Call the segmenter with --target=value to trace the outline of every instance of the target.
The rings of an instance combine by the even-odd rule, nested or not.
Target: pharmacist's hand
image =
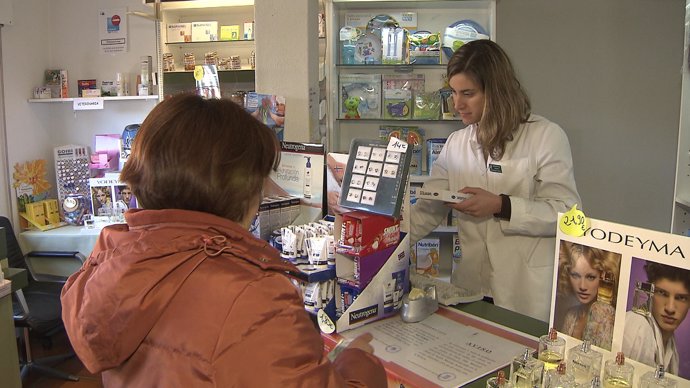
[[[449,204],[449,206],[465,214],[478,218],[491,217],[496,213],[500,212],[502,204],[502,201],[500,196],[479,188],[473,187],[466,187],[459,191],[461,193],[470,195],[470,197],[458,203]]]
[[[373,335],[370,333],[364,333],[353,340],[347,347],[349,349],[360,349],[368,353],[373,354],[374,350],[370,342],[373,338]]]
[[[344,209],[339,206],[339,201],[340,193],[337,191],[327,191],[327,199],[328,209],[330,214],[340,214],[344,212]]]

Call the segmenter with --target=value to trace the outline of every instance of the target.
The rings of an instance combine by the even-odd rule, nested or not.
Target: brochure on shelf
[[[690,384],[690,322],[687,315],[689,291],[678,278],[690,279],[690,241],[688,237],[655,231],[594,219],[590,219],[583,236],[577,238],[558,229],[557,238],[550,324],[567,340],[569,348],[582,341],[567,334],[566,318],[579,308],[579,302],[568,287],[572,287],[569,282],[558,281],[567,278],[568,272],[559,262],[565,263],[571,254],[591,255],[603,258],[599,281],[598,295],[592,306],[596,303],[599,311],[610,311],[608,318],[613,320],[612,331],[600,338],[609,338],[598,346],[605,359],[614,359],[617,351],[626,351],[626,362],[630,361],[635,367],[635,382],[644,372],[651,371],[654,367],[637,362],[637,345],[625,331],[635,329],[642,333],[645,325],[650,325],[646,331],[654,334],[655,315],[662,320],[661,327],[673,332],[679,363],[677,370],[666,368],[667,376],[679,380],[684,379],[684,384]],[[653,272],[670,271],[676,281],[657,281],[655,289],[647,276]],[[663,312],[666,298],[674,300],[676,308]],[[576,218],[568,218],[569,212],[564,216],[559,214],[559,221],[570,223],[577,222]],[[667,322],[662,322],[665,314]]]
[[[194,76],[196,88],[196,93],[206,99],[215,98],[221,98],[220,84],[218,74],[217,65],[196,65],[194,69]]]
[[[325,153],[324,144],[319,144],[292,142],[281,142],[281,159],[277,171],[272,171],[270,177],[264,187],[264,196],[292,196],[300,198],[301,204],[300,214],[292,223],[299,224],[318,220],[322,217]]]
[[[399,315],[372,323],[363,327],[341,333],[322,334],[326,350],[330,351],[340,339],[353,339],[368,331],[374,337],[371,343],[374,349],[374,353],[382,362],[386,370],[389,386],[412,388],[459,387],[509,365],[513,357],[522,353],[525,348],[536,348],[537,344],[535,339],[493,323],[479,319],[463,312],[449,308],[441,307],[435,313],[421,322],[413,323],[404,323]]]
[[[286,110],[285,98],[282,96],[250,92],[246,94],[244,108],[260,121],[274,130],[279,140],[284,140],[284,130]]]

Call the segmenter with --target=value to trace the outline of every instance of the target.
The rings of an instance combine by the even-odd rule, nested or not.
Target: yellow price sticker
[[[589,220],[582,211],[577,209],[577,204],[575,204],[569,211],[563,214],[558,223],[561,231],[567,235],[577,237],[583,236],[586,231],[589,227]]]
[[[196,81],[200,81],[203,79],[204,71],[202,66],[198,65],[196,65],[194,71],[194,78]]]

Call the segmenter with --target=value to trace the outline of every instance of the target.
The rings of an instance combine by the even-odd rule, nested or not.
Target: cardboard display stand
[[[654,369],[654,365],[646,365],[636,360],[640,342],[636,342],[644,335],[643,325],[649,325],[646,331],[654,337],[652,328],[655,317],[671,299],[674,306],[661,315],[673,315],[673,325],[665,324],[666,329],[674,325],[673,334],[678,355],[678,367],[668,368],[666,376],[677,381],[680,386],[690,386],[690,321],[688,291],[680,280],[657,285],[657,292],[642,293],[643,298],[638,298],[638,302],[650,301],[639,308],[635,308],[635,293],[637,286],[650,281],[644,267],[651,263],[653,267],[666,266],[675,277],[690,279],[690,241],[689,237],[653,231],[589,218],[589,224],[583,236],[577,237],[565,233],[559,228],[557,237],[550,323],[567,342],[567,350],[587,339],[601,342],[596,350],[602,352],[604,361],[615,358],[617,352],[624,351],[626,360],[636,368],[633,383],[636,387],[641,375]],[[604,335],[591,338],[577,338],[570,335],[565,317],[580,307],[579,301],[573,294],[572,284],[566,280],[569,273],[561,263],[567,262],[569,255],[590,257],[597,256],[595,266],[602,269],[598,283],[598,295],[593,304],[606,304],[611,330]],[[636,330],[637,336],[626,335],[626,330]],[[563,215],[559,215],[559,220],[564,221]],[[599,317],[599,326],[604,318]]]
[[[322,217],[325,155],[324,145],[318,144],[291,142],[281,142],[281,159],[277,171],[272,171],[270,177],[264,187],[264,197],[292,196],[299,198],[301,203],[299,216],[293,220],[294,225],[318,220]]]
[[[382,140],[354,139],[351,144],[348,162],[343,179],[339,205],[343,207],[365,211],[397,218],[400,214],[409,172],[412,150],[407,144],[394,137],[388,142]]]
[[[402,296],[409,291],[409,236],[404,236],[394,250],[385,257],[389,250],[383,250],[385,262],[362,290],[358,289],[353,276],[354,270],[354,262],[351,256],[336,254],[336,271],[339,281],[336,287],[336,309],[343,312],[336,322],[336,330],[340,332],[358,327],[391,315],[397,314],[402,306]],[[352,296],[353,300],[346,309],[343,309],[345,294],[354,290],[359,293]],[[359,258],[365,260],[369,257]]]

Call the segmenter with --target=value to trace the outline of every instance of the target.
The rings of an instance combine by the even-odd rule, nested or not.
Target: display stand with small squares
[[[343,207],[399,218],[410,166],[412,151],[407,144],[396,139],[390,141],[367,139],[353,139],[350,148],[348,162],[343,180],[339,204]]]

